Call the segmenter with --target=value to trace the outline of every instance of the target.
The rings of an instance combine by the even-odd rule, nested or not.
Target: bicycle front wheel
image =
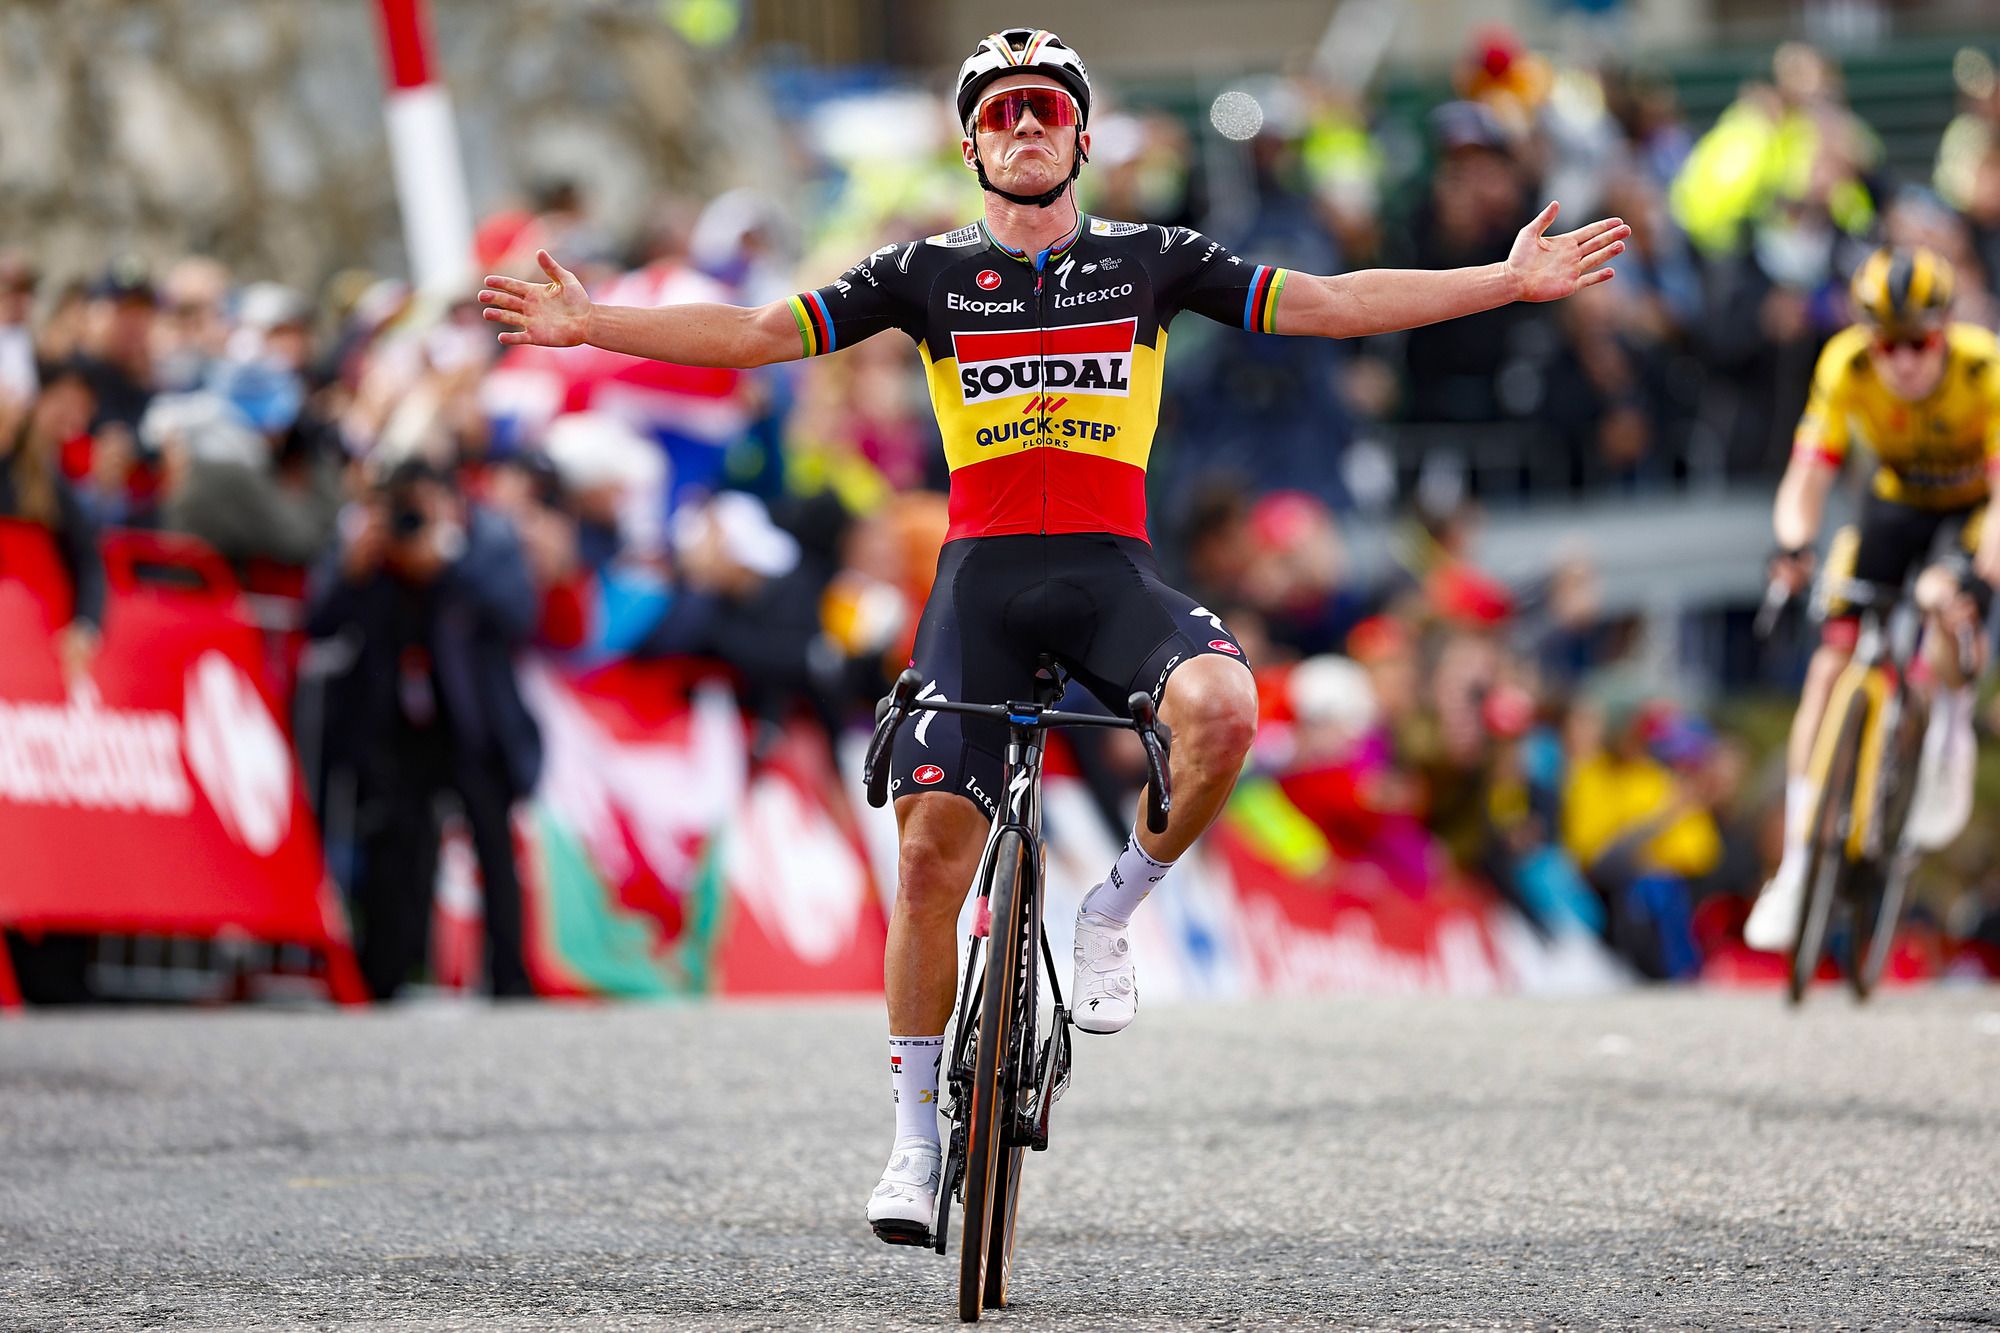
[[[1820,964],[1833,903],[1840,896],[1852,867],[1846,844],[1853,817],[1852,803],[1869,703],[1864,691],[1850,690],[1838,718],[1828,718],[1822,725],[1837,725],[1836,741],[1815,802],[1809,830],[1808,858],[1799,919],[1789,967],[1788,992],[1790,1003],[1800,1003]]]
[[[1876,860],[1854,896],[1846,960],[1848,980],[1857,1000],[1867,1000],[1880,978],[1899,922],[1905,889],[1914,858],[1902,850],[1902,834],[1912,807],[1928,714],[1920,701],[1906,698],[1887,715],[1895,720],[1877,779],[1876,820]]]
[[[1001,1177],[1019,1175],[1003,1164],[1011,1114],[1011,1074],[1017,1063],[1013,1047],[1023,933],[1019,926],[1027,877],[1026,843],[1018,831],[1003,831],[996,845],[988,880],[989,936],[967,1109],[965,1189],[962,1210],[959,1310],[963,1322],[977,1321],[985,1301],[995,1231],[1011,1231],[1014,1191]],[[1004,1297],[1004,1257],[999,1285]]]
[[[1038,1037],[1038,992],[1040,913],[1039,877],[1026,860],[1014,894],[1019,906],[1012,916],[1019,949],[1005,1078],[1011,1091],[1004,1101],[1002,1121],[1006,1127],[997,1160],[997,1173],[994,1185],[994,1210],[986,1262],[984,1304],[989,1310],[1006,1306],[1021,1177],[1027,1151],[1020,1132],[1021,1104],[1027,1089],[1036,1085]],[[995,907],[994,930],[1001,929],[1001,916]]]

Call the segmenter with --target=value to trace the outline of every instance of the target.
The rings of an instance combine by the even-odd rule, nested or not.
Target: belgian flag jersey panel
[[[951,473],[948,539],[1013,534],[1106,533],[1146,539],[1144,475],[1156,427],[1168,325],[1182,309],[1257,332],[1271,332],[1287,270],[1249,263],[1192,229],[1082,217],[1072,235],[1039,255],[1014,251],[996,242],[982,223],[878,250],[830,284],[790,299],[807,356],[835,351],[894,326],[918,342]]]

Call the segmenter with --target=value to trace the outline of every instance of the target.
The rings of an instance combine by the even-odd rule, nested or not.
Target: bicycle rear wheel
[[[1024,840],[1017,831],[1003,831],[996,845],[988,880],[988,902],[991,921],[967,1109],[965,1185],[961,1223],[960,1318],[964,1323],[978,1320],[985,1299],[995,1230],[1011,1231],[1012,1189],[1003,1189],[1002,1175],[1018,1175],[1002,1165],[1011,1117],[1012,1043],[1021,959],[1021,899],[1027,871]],[[1009,1215],[1005,1225],[995,1226],[1001,1213]],[[1004,1260],[1000,1284],[1004,1293]]]
[[[1837,725],[1836,742],[1816,799],[1809,829],[1808,858],[1798,926],[1791,955],[1788,979],[1788,998],[1793,1005],[1800,1003],[1816,972],[1823,953],[1830,914],[1852,868],[1846,848],[1862,739],[1869,708],[1868,698],[1862,690],[1849,691],[1839,716],[1821,723]]]

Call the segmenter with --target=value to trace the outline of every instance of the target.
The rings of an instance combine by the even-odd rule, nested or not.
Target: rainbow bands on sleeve
[[[1275,317],[1279,297],[1288,274],[1288,270],[1259,264],[1253,273],[1246,298],[1244,314],[1244,326],[1249,332],[1275,333]]]
[[[833,351],[836,345],[836,338],[831,319],[819,294],[811,291],[790,297],[789,305],[802,339],[805,357],[810,357]]]

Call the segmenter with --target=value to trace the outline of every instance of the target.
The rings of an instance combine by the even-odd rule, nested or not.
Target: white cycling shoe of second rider
[[[1125,1029],[1137,1014],[1136,975],[1126,928],[1094,912],[1080,911],[1075,924],[1074,962],[1075,968],[1071,1001],[1073,1021],[1080,1030],[1095,1034],[1111,1034]]]
[[[1782,953],[1790,950],[1797,932],[1801,900],[1805,886],[1806,855],[1803,850],[1788,846],[1778,869],[1757,900],[1744,925],[1744,941],[1751,949],[1767,952]]]
[[[888,1243],[921,1245],[929,1242],[941,1172],[941,1146],[916,1136],[897,1140],[882,1178],[872,1193],[867,1208],[867,1218],[878,1237]]]

